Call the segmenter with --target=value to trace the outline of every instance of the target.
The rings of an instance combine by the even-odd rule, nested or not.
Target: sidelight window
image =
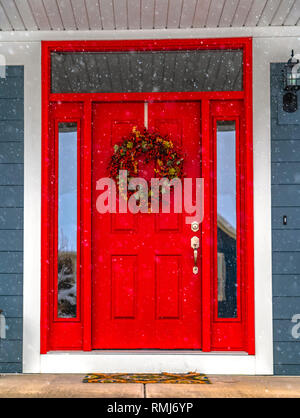
[[[77,315],[77,217],[77,180],[78,174],[77,159],[77,123],[69,122],[71,123],[58,123],[58,171],[57,175],[58,189],[58,199],[57,216],[58,220],[57,231],[57,313],[58,318],[75,318]]]
[[[218,288],[218,318],[235,318],[237,315],[237,232],[236,189],[236,127],[235,121],[225,120],[227,121],[217,121],[217,189],[217,266]]]

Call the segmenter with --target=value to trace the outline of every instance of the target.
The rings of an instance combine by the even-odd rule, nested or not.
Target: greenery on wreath
[[[146,164],[153,160],[155,164],[155,177],[162,178],[167,178],[170,180],[183,177],[183,167],[184,159],[181,154],[172,141],[168,136],[163,136],[156,132],[150,133],[145,129],[141,132],[135,127],[133,127],[131,134],[120,143],[115,145],[113,154],[109,165],[110,177],[115,179],[118,184],[119,170],[127,170],[128,183],[132,177],[138,177],[139,170],[138,163],[138,158],[144,155],[144,161]]]

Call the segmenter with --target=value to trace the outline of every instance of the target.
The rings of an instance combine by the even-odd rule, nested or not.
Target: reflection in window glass
[[[63,318],[72,318],[76,317],[77,309],[77,123],[59,123],[58,152],[58,255],[57,259],[58,265],[58,317]]]
[[[237,225],[236,224],[236,129],[234,121],[217,121],[217,266],[218,288],[218,318],[235,318],[237,315],[237,259],[236,236]]]
[[[237,49],[233,50],[196,50],[162,51],[98,52],[51,52],[51,93],[118,93],[141,92],[186,92],[209,91],[242,91],[242,74],[243,50]]]

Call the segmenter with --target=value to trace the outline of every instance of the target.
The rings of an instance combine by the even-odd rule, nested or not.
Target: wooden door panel
[[[115,319],[119,319],[123,318],[132,319],[136,318],[136,302],[137,297],[136,280],[137,273],[136,269],[137,263],[137,255],[120,255],[120,256],[111,256],[111,272],[112,294],[112,317]]]
[[[190,247],[190,239],[193,234],[189,225],[185,224],[185,213],[155,214],[100,214],[94,211],[92,231],[93,283],[93,317],[92,348],[97,349],[132,349],[145,348],[168,349],[201,348],[201,276],[192,274],[193,262],[193,253]],[[94,104],[93,115],[93,185],[99,179],[108,175],[107,166],[113,151],[113,145],[129,134],[134,124],[142,128],[144,120],[144,103],[122,103],[118,104]],[[177,146],[183,144],[187,161],[194,161],[186,165],[191,177],[200,177],[200,103],[168,103],[152,103],[148,105],[150,130],[158,128],[162,135],[168,134]],[[154,165],[144,166],[140,163],[139,175],[149,179],[154,176]],[[95,208],[97,193],[93,193],[93,207]]]
[[[155,217],[155,221],[156,231],[157,233],[162,232],[181,232],[181,224],[182,218],[179,214],[175,213],[165,214],[158,213]]]
[[[182,263],[181,256],[177,255],[155,255],[155,269],[156,291],[156,319],[179,319],[181,315],[181,300],[180,296],[181,290],[181,285]]]

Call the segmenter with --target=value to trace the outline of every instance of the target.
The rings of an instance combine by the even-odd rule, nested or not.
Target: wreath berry
[[[119,185],[119,170],[127,170],[128,182],[130,181],[130,178],[138,176],[138,158],[143,155],[146,164],[153,160],[155,164],[154,172],[156,177],[161,178],[166,178],[170,180],[183,177],[183,166],[184,160],[179,149],[174,144],[168,136],[163,136],[156,132],[150,133],[145,127],[141,133],[136,127],[133,127],[132,131],[128,137],[123,139],[121,143],[114,145],[114,151],[109,164],[110,177],[114,179]]]

